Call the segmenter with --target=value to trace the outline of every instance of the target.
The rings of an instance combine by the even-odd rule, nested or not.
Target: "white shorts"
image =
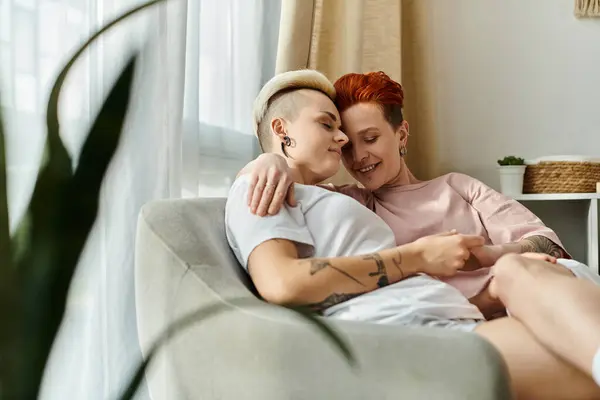
[[[427,326],[448,329],[470,332],[474,330],[479,325],[485,321],[483,320],[471,319],[453,319],[449,320],[430,318],[432,319],[423,319],[416,324],[418,326]],[[591,270],[587,265],[572,259],[558,259],[557,262],[569,269],[577,278],[587,280],[600,286],[600,275]],[[600,348],[594,360],[594,366],[597,377],[597,382],[600,386]],[[508,316],[510,314],[507,309]]]
[[[600,275],[591,270],[588,266],[575,260],[569,259],[558,259],[556,262],[562,265],[569,269],[577,278],[584,279],[594,283],[600,287]]]
[[[465,332],[472,332],[479,325],[486,320],[470,319],[430,319],[428,320],[424,320],[419,324],[411,326],[421,326],[439,328],[462,331]]]

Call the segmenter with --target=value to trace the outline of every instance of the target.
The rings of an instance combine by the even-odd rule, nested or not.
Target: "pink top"
[[[458,173],[451,173],[429,181],[408,185],[380,189],[374,192],[352,185],[347,185],[335,188],[340,192],[351,196],[375,212],[392,228],[398,245],[410,243],[424,236],[445,232],[455,229],[460,233],[484,236],[487,244],[504,244],[518,241],[529,236],[538,235],[544,236],[564,248],[557,235],[529,210],[518,202],[499,193],[472,177]],[[484,268],[473,272],[463,272],[445,281],[459,289],[468,299],[482,290],[490,278],[490,268]]]

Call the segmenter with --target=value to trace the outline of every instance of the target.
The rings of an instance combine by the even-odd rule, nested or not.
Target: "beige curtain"
[[[423,37],[423,23],[412,21],[410,16],[426,17],[416,1],[396,0],[282,0],[282,6],[276,71],[281,72],[304,68],[317,69],[333,80],[348,72],[365,72],[381,70],[402,83],[406,88],[405,113],[411,127],[408,161],[412,171],[423,180],[435,175],[435,168],[427,164],[432,134],[420,132],[433,128],[427,123],[431,110],[426,97],[416,95],[425,82],[417,72],[426,67],[426,57],[420,50],[419,42]],[[353,181],[344,168],[330,181],[339,184]],[[411,72],[411,76],[407,78],[405,69]],[[412,59],[413,53],[417,54],[417,59]]]
[[[436,177],[446,172],[442,170],[439,162],[436,138],[438,134],[443,134],[443,127],[436,126],[434,92],[432,81],[433,68],[432,55],[427,49],[431,49],[430,18],[432,5],[428,1],[418,0],[402,0],[402,53],[403,59],[402,78],[401,82],[405,90],[404,113],[405,119],[409,122],[410,134],[408,146],[407,163],[412,173],[418,178],[424,180]]]

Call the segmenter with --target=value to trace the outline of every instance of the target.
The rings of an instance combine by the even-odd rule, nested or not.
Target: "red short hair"
[[[403,119],[402,111],[404,95],[402,86],[381,71],[362,74],[352,73],[344,75],[337,80],[334,84],[336,91],[336,98],[335,103],[340,113],[352,106],[359,103],[374,103],[380,106],[385,118],[395,129],[402,123]]]

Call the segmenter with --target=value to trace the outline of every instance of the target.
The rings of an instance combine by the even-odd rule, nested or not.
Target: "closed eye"
[[[321,123],[321,125],[325,127],[328,130],[332,130],[333,128],[333,126],[327,123]]]
[[[367,137],[369,138],[364,138],[364,141],[367,143],[375,143],[377,141],[378,137]]]

